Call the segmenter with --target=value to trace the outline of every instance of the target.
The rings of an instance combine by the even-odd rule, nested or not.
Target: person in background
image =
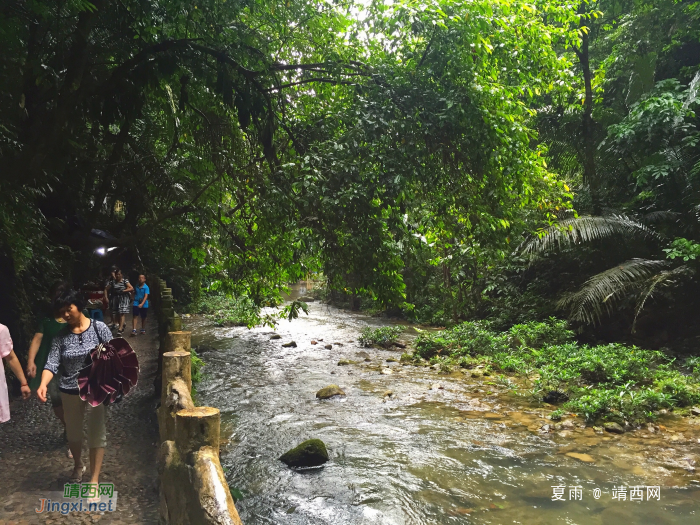
[[[49,292],[49,298],[51,302],[50,312],[39,321],[38,328],[33,338],[28,352],[27,367],[27,375],[29,379],[29,386],[32,391],[36,391],[41,383],[41,373],[47,360],[53,338],[68,325],[59,313],[53,310],[53,302],[59,294],[70,287],[66,282],[60,281],[53,284]],[[64,431],[64,437],[66,437],[64,416],[62,402],[58,386],[58,375],[52,379],[48,386],[48,392],[55,415],[63,425]],[[72,459],[72,454],[69,447],[66,455]],[[41,372],[37,376],[37,369]]]
[[[11,370],[20,381],[22,397],[26,399],[30,397],[31,391],[28,384],[19,361],[13,350],[13,343],[8,328],[4,325],[0,324],[0,424],[9,421],[10,415],[9,398],[4,369],[3,361],[6,361]]]
[[[146,283],[146,276],[142,274],[139,277],[139,282],[135,290],[133,305],[133,325],[132,336],[137,336],[137,318],[141,317],[141,334],[145,334],[146,332],[145,326],[149,304],[148,299],[150,293],[150,289]]]
[[[105,309],[109,314],[109,319],[108,326],[112,329],[116,328],[115,318],[112,315],[111,302],[110,304],[111,297],[111,293],[104,297]],[[115,272],[117,268],[116,266],[112,266],[110,272],[110,277],[106,280],[105,285],[105,291],[109,288],[110,284],[116,279]]]
[[[96,407],[91,406],[79,397],[78,375],[90,353],[101,343],[108,343],[112,337],[110,330],[103,322],[91,320],[82,313],[86,301],[80,293],[74,290],[66,290],[57,297],[53,305],[67,323],[66,329],[54,337],[38,390],[37,395],[42,402],[46,402],[48,385],[61,366],[63,371],[59,384],[61,394],[68,441],[73,455],[74,468],[70,478],[72,482],[81,482],[85,468],[81,460],[83,437],[83,420],[87,409],[88,444],[90,449],[91,483],[98,483],[106,444],[105,406],[101,404]]]
[[[130,309],[130,293],[135,289],[123,275],[120,269],[116,268],[114,273],[115,279],[111,281],[105,289],[105,299],[108,300],[108,294],[111,292],[110,304],[112,312],[112,318],[117,320],[117,335],[120,337],[125,329],[126,315]]]

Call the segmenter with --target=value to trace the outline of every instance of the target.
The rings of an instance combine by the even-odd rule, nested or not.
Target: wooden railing
[[[191,395],[191,333],[180,329],[177,325],[178,330],[168,332],[163,340],[162,365],[161,404],[158,410],[160,441],[158,464],[160,484],[160,523],[166,525],[242,525],[236,509],[219,460],[220,426],[220,410],[210,407],[195,407]],[[172,319],[172,314],[164,317]]]

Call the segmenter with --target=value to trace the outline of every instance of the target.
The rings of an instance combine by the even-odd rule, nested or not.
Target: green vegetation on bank
[[[480,363],[494,370],[517,375],[526,381],[530,394],[540,400],[545,399],[562,402],[560,409],[579,414],[590,422],[606,420],[635,424],[655,418],[659,410],[686,407],[700,402],[700,362],[697,358],[687,359],[683,369],[663,352],[616,344],[592,346],[577,344],[565,321],[552,318],[547,322],[534,322],[516,325],[502,332],[493,331],[487,321],[465,322],[451,329],[419,336],[415,343],[413,361],[424,359],[441,364],[444,371],[455,365],[470,368]]]
[[[211,317],[217,326],[243,326],[252,327],[261,323],[260,307],[253,301],[249,298],[245,296],[235,297],[229,297],[223,294],[205,294],[189,307],[191,313],[203,314]]]
[[[358,340],[362,346],[367,347],[375,344],[380,346],[387,347],[396,341],[399,335],[403,332],[404,328],[400,326],[388,326],[384,327],[376,328],[367,327],[363,329],[358,339]]]
[[[197,393],[197,384],[203,379],[202,370],[204,367],[204,362],[199,356],[194,348],[190,348],[191,360],[191,380],[192,384],[191,389],[191,395],[193,399],[196,399]]]
[[[244,326],[251,328],[258,325],[263,325],[274,328],[280,318],[291,320],[297,318],[301,312],[308,313],[308,306],[302,301],[296,300],[283,307],[280,311],[272,313],[263,313],[261,305],[245,295],[237,297],[228,296],[222,293],[207,293],[200,296],[189,308],[190,313],[202,314],[211,318],[216,325],[221,327]],[[274,298],[266,301],[266,306],[278,306],[281,301]]]

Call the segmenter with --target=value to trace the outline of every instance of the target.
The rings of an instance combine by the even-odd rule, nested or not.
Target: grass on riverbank
[[[190,308],[191,313],[203,314],[211,317],[217,326],[246,326],[251,327],[261,323],[260,312],[260,308],[249,298],[244,296],[238,297],[229,297],[222,294],[205,295],[205,296],[197,302],[192,304]]]
[[[440,363],[441,369],[448,370],[455,366],[470,368],[478,364],[485,364],[485,369],[515,374],[524,378],[530,383],[530,394],[541,400],[546,396],[564,401],[555,415],[564,411],[577,413],[590,422],[605,420],[635,424],[654,419],[661,409],[687,407],[700,402],[700,358],[687,359],[682,367],[664,353],[620,344],[589,346],[575,343],[573,331],[568,330],[566,322],[552,318],[547,322],[534,322],[516,325],[504,332],[493,332],[486,321],[466,322],[448,330],[422,335],[416,340],[412,360],[426,359],[433,363]]]

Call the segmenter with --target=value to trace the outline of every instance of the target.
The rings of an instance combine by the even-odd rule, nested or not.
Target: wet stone
[[[614,422],[605,422],[603,426],[604,430],[608,432],[618,434],[623,434],[625,431],[623,427],[619,424]]]
[[[319,439],[311,439],[301,443],[300,445],[288,451],[280,457],[280,460],[291,467],[307,467],[320,466],[329,460],[328,452],[324,443]]]
[[[335,396],[346,396],[345,392],[336,384],[332,384],[325,387],[316,392],[316,398],[321,399],[328,399]]]
[[[566,455],[567,456],[577,459],[583,462],[589,463],[593,463],[595,461],[594,460],[590,455],[583,453],[568,452]]]

